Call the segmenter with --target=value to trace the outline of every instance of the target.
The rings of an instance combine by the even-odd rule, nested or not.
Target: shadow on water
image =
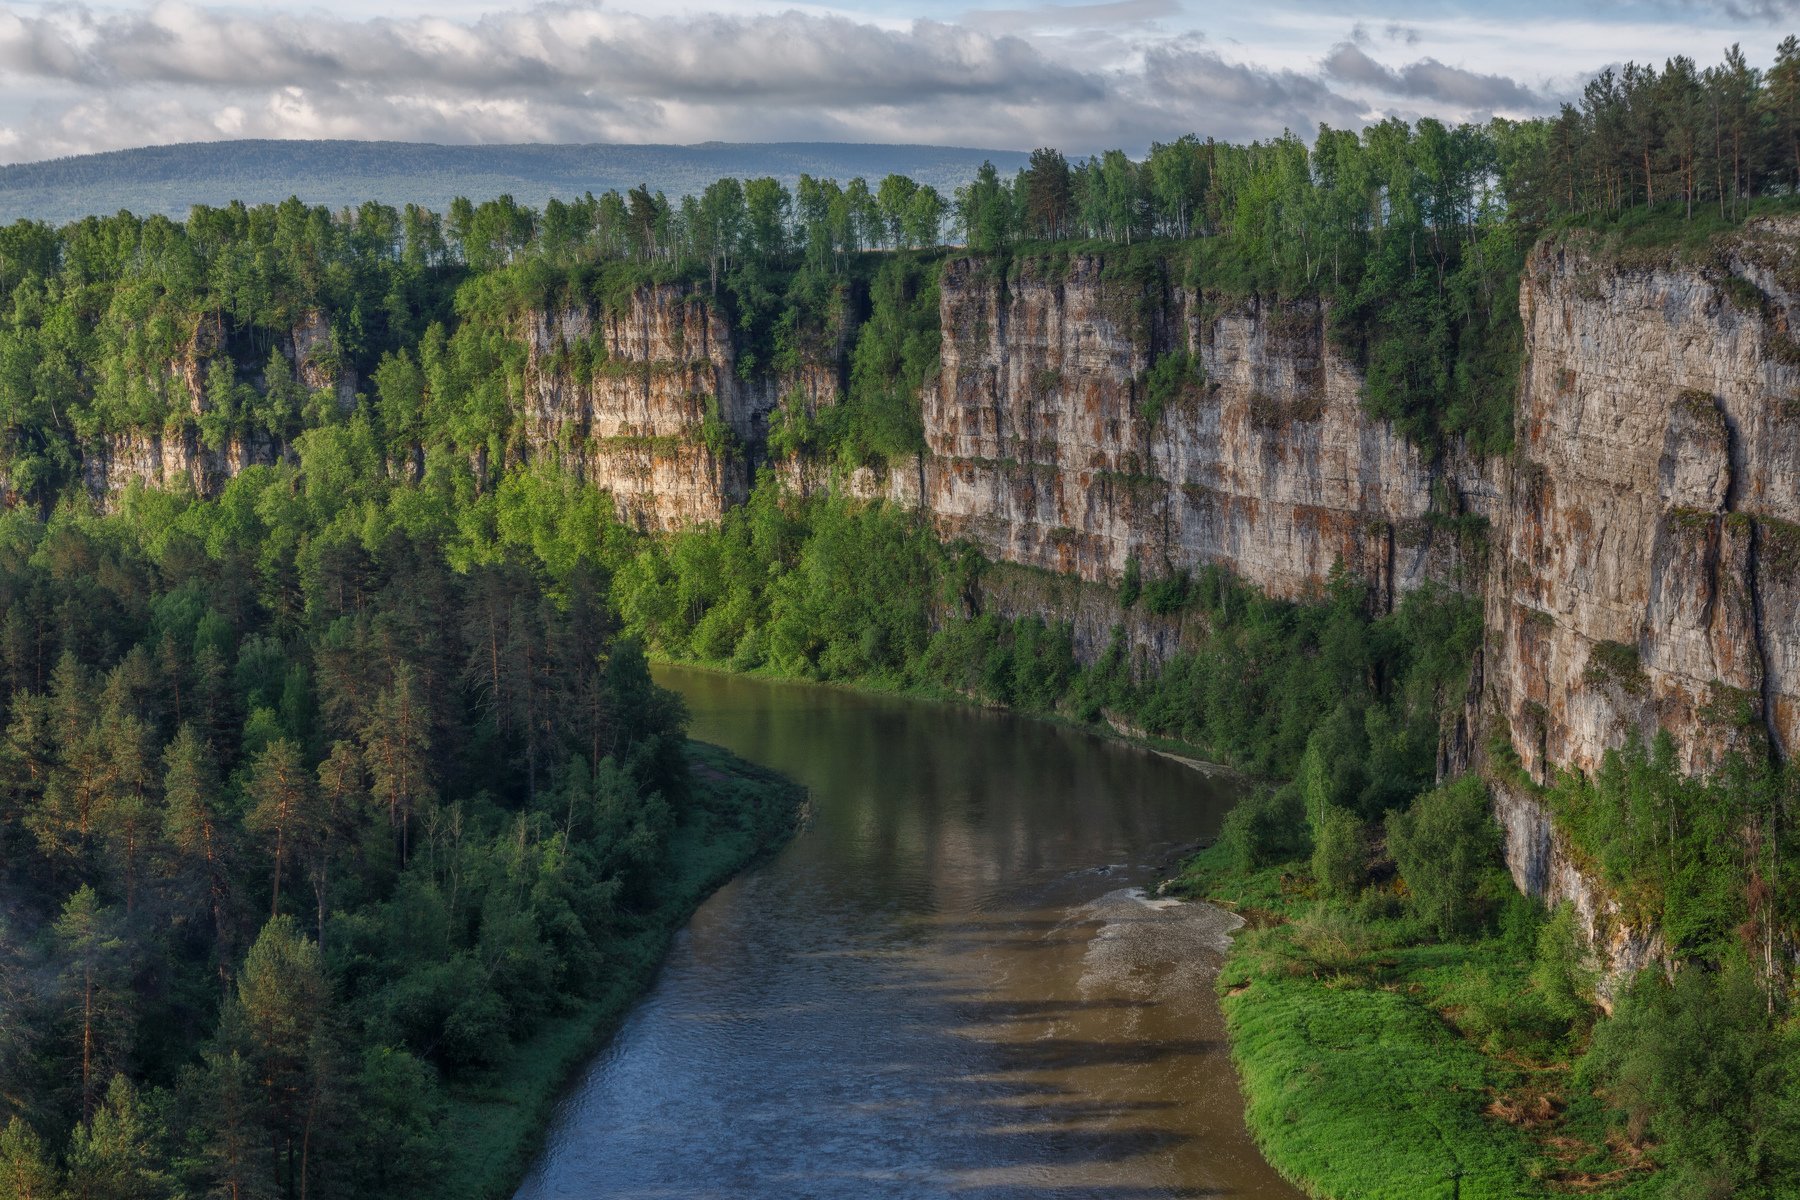
[[[1099,1200],[1297,1196],[1264,1164],[1247,1135],[1210,985],[1226,918],[1202,906],[1154,907],[1127,889],[1150,883],[1175,849],[1212,835],[1234,798],[1232,782],[1072,730],[975,710],[688,672],[658,674],[689,699],[696,734],[797,778],[813,791],[814,822],[784,853],[716,894],[677,941],[657,985],[564,1103],[520,1200],[566,1197],[711,1200],[1095,1197]]]

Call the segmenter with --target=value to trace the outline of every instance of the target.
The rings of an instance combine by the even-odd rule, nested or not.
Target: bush
[[[1128,609],[1135,605],[1142,592],[1142,580],[1141,567],[1136,557],[1128,560],[1124,569],[1119,595],[1120,608]]]
[[[1800,1044],[1791,1030],[1770,1027],[1766,997],[1752,967],[1739,956],[1715,973],[1695,966],[1681,970],[1671,985],[1654,968],[1640,975],[1612,1018],[1597,1029],[1591,1050],[1579,1066],[1578,1081],[1599,1087],[1626,1120],[1634,1140],[1648,1135],[1661,1144],[1657,1155],[1664,1167],[1664,1196],[1774,1197],[1800,1195]]]
[[[1147,426],[1154,429],[1170,406],[1178,404],[1191,391],[1197,389],[1205,383],[1204,362],[1184,349],[1163,354],[1146,373],[1139,405],[1139,413]]]
[[[1437,935],[1448,940],[1480,931],[1491,911],[1499,865],[1499,831],[1490,814],[1485,791],[1477,777],[1470,776],[1421,797],[1411,808],[1388,815],[1387,824],[1389,850],[1411,895],[1414,910]]]
[[[1594,974],[1588,967],[1573,906],[1566,902],[1559,905],[1537,932],[1532,977],[1534,989],[1549,1012],[1565,1023],[1574,1024],[1590,1016]]]
[[[1144,587],[1142,593],[1145,605],[1152,614],[1162,616],[1172,615],[1182,610],[1190,600],[1191,580],[1187,571],[1181,570],[1159,578]]]
[[[1329,806],[1315,826],[1312,865],[1314,877],[1327,893],[1341,899],[1353,898],[1367,878],[1369,847],[1363,825],[1354,814],[1340,807]]]
[[[1250,871],[1298,856],[1306,851],[1305,820],[1298,794],[1291,786],[1271,791],[1259,791],[1244,798],[1226,817],[1220,839],[1234,868],[1240,871]]]

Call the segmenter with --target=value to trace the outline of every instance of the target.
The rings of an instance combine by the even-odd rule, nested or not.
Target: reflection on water
[[[778,857],[730,884],[701,908],[677,942],[657,984],[561,1106],[543,1154],[518,1198],[913,1197],[1294,1197],[1264,1163],[1242,1127],[1241,1105],[1210,988],[1218,950],[1235,920],[1215,909],[1144,898],[1178,849],[1215,832],[1233,798],[1231,781],[1068,729],[977,710],[663,668],[658,679],[688,697],[695,735],[791,775],[812,789],[815,822]]]

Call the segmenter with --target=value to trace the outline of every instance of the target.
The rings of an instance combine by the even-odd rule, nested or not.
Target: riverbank
[[[989,701],[974,693],[939,686],[867,677],[836,679],[816,679],[763,667],[742,670],[703,659],[684,658],[652,651],[645,656],[652,664],[731,677],[840,690],[859,695],[892,697],[1010,714],[1090,734],[1100,739],[1138,748],[1175,762],[1214,779],[1225,778],[1242,781],[1246,786],[1270,782],[1247,767],[1210,758],[1206,747],[1174,738],[1155,735],[1104,712],[1090,720],[1056,708],[1035,708]]]
[[[1543,1196],[1571,1190],[1625,1197],[1649,1175],[1642,1163],[1611,1147],[1600,1102],[1570,1087],[1571,1066],[1585,1044],[1586,1022],[1546,1014],[1533,983],[1545,913],[1501,878],[1497,856],[1481,889],[1492,901],[1483,934],[1444,941],[1428,934],[1391,873],[1351,899],[1327,897],[1313,880],[1304,815],[1297,807],[1281,840],[1297,856],[1252,872],[1233,871],[1228,847],[1218,845],[1188,860],[1179,890],[1220,904],[1249,922],[1231,944],[1218,982],[1227,1035],[1242,1086],[1246,1122],[1273,1168],[1311,1195],[1342,1200]],[[1235,770],[1207,761],[1193,745],[1150,737],[1124,721],[1077,721],[1071,714],[1025,710],[1023,714],[1135,745],[1209,775]],[[908,696],[1001,708],[950,690],[861,680],[832,682],[847,691]]]
[[[532,1037],[518,1044],[509,1060],[490,1079],[450,1087],[443,1200],[499,1200],[512,1194],[543,1142],[553,1110],[570,1082],[612,1036],[634,1002],[650,987],[674,937],[704,900],[734,876],[787,843],[804,811],[804,790],[782,776],[709,744],[690,741],[688,749],[696,796],[687,822],[672,836],[671,870],[654,905],[621,921],[621,932],[606,949],[612,964],[607,989],[571,1013],[546,1022]]]
[[[1434,940],[1405,912],[1398,890],[1371,888],[1356,905],[1323,898],[1304,860],[1248,872],[1233,870],[1226,847],[1216,845],[1186,863],[1175,890],[1233,910],[1247,923],[1233,938],[1216,983],[1245,1099],[1247,1124],[1272,1166],[1311,1195],[1339,1200],[1497,1200],[1574,1193],[1622,1198],[1650,1195],[1654,1180],[1645,1156],[1609,1140],[1602,1103],[1571,1081],[1589,1023],[1558,1009],[1545,987],[1546,921],[1534,900],[1505,895],[1491,932],[1464,940]]]

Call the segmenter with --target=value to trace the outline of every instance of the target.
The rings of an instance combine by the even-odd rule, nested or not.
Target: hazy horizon
[[[59,223],[122,210],[181,218],[196,204],[279,202],[291,195],[336,209],[372,200],[398,207],[412,202],[442,212],[455,196],[484,200],[505,194],[536,208],[553,196],[564,200],[644,185],[675,198],[700,191],[721,176],[776,178],[791,189],[801,174],[844,180],[901,173],[950,195],[987,160],[1009,173],[1026,164],[1028,152],[996,148],[829,142],[553,145],[537,143],[477,146],[385,141],[266,139],[153,146],[0,166],[0,222],[22,217]]]
[[[1350,8],[1314,0],[1220,9],[1168,0],[968,7],[949,0],[855,0],[797,5],[751,0],[573,2],[509,5],[490,0],[400,0],[371,18],[345,0],[306,4],[66,3],[0,3],[0,163],[26,163],[122,149],[241,139],[346,139],[450,145],[682,145],[803,141],[960,147],[1057,145],[1072,155],[1172,138],[1191,131],[1232,141],[1364,124],[1390,117],[1472,120],[1551,113],[1596,71],[1631,59],[1658,62],[1678,52],[1713,62],[1728,44],[1741,41],[1753,65],[1766,65],[1800,7],[1794,0],[1603,0],[1448,6],[1413,0],[1370,0]]]

